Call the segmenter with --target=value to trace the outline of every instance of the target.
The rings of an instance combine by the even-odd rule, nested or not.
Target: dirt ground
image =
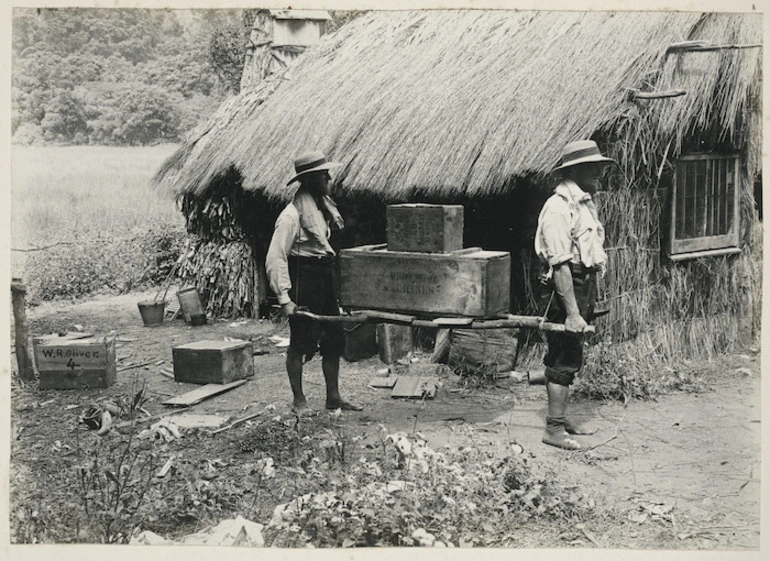
[[[388,390],[370,388],[368,382],[384,365],[376,358],[341,365],[342,396],[363,404],[363,413],[344,413],[351,426],[363,436],[375,434],[380,423],[390,430],[421,431],[432,445],[461,444],[469,438],[495,443],[502,455],[513,440],[556,470],[558,477],[595,497],[598,505],[617,516],[587,523],[588,534],[554,527],[524,529],[523,545],[538,547],[586,547],[743,550],[759,548],[760,482],[760,381],[758,355],[724,356],[704,370],[704,389],[696,393],[681,392],[660,397],[657,401],[628,403],[585,401],[573,403],[573,408],[601,430],[583,441],[601,445],[591,451],[563,452],[540,443],[546,405],[543,387],[512,379],[500,380],[494,387],[472,387],[455,375],[445,375],[435,399],[423,402],[391,399]],[[118,372],[116,385],[104,390],[42,391],[14,388],[12,402],[11,510],[28,489],[45,487],[46,472],[57,469],[45,463],[53,450],[61,449],[83,408],[100,396],[128,395],[138,380],[145,380],[151,400],[144,406],[152,415],[164,411],[163,399],[196,388],[193,384],[180,384],[160,374],[159,369],[172,367],[172,346],[199,340],[229,337],[251,340],[255,349],[265,352],[254,356],[255,376],[247,384],[194,406],[194,413],[239,417],[274,403],[278,414],[289,412],[290,396],[282,351],[268,338],[273,335],[288,336],[288,328],[265,320],[214,321],[203,327],[188,327],[180,319],[154,328],[143,327],[136,304],[147,295],[103,296],[78,304],[45,303],[28,311],[33,334],[72,330],[75,323],[96,334],[119,333],[118,368],[151,361],[152,365]],[[318,357],[306,365],[306,393],[311,407],[323,407],[324,386]],[[201,455],[228,453],[221,446],[199,451]]]

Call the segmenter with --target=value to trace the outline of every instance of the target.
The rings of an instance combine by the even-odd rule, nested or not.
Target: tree
[[[180,117],[170,95],[160,87],[142,84],[140,87],[131,89],[126,95],[119,107],[122,120],[122,124],[114,133],[116,140],[129,144],[135,145],[148,144],[161,141],[173,141],[178,139]]]
[[[236,94],[240,91],[240,82],[243,69],[248,38],[248,33],[241,22],[218,27],[211,35],[208,60],[211,67],[222,84],[229,92]]]
[[[62,88],[55,88],[53,97],[46,105],[45,114],[40,123],[45,141],[64,142],[69,141],[79,134],[84,137],[87,132],[86,116],[83,101],[70,90]]]

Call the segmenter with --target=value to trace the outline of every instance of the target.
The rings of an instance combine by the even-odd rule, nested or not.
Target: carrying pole
[[[412,316],[376,311],[358,311],[350,315],[329,316],[316,314],[305,311],[296,311],[296,315],[319,321],[333,323],[351,323],[374,322],[406,324],[415,327],[440,328],[485,329],[520,328],[530,328],[550,332],[567,332],[563,323],[546,322],[542,317],[534,316],[521,316],[508,314],[502,318],[472,320],[466,325],[459,325],[454,321],[430,320],[418,319]],[[595,326],[589,325],[584,329],[583,333],[595,333]]]

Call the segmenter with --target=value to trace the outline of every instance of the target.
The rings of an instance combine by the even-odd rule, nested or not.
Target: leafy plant
[[[431,448],[420,434],[390,433],[381,426],[380,444],[373,446],[371,455],[361,456],[339,473],[329,469],[320,470],[314,467],[325,463],[321,457],[310,461],[307,476],[315,480],[320,490],[300,495],[276,508],[265,534],[274,546],[299,547],[309,545],[324,547],[487,544],[498,538],[500,527],[539,518],[580,519],[592,511],[594,505],[590,499],[577,491],[559,486],[550,472],[538,466],[533,456],[518,451],[500,461],[492,452],[475,446],[437,451]],[[322,439],[321,450],[328,450],[327,439]]]
[[[78,444],[77,451],[78,462],[73,468],[77,489],[86,520],[86,525],[98,528],[103,543],[118,543],[127,541],[136,522],[140,519],[147,504],[145,497],[152,484],[153,475],[158,463],[156,453],[143,453],[134,443],[131,435],[128,440],[111,447],[107,445],[102,447],[97,439],[87,450],[82,450]]]

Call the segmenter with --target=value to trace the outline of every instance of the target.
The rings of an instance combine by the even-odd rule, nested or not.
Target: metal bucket
[[[196,287],[186,287],[179,290],[177,295],[184,318],[186,323],[192,323],[192,316],[198,316],[203,315],[205,318],[205,311],[203,308],[198,290]]]
[[[199,326],[207,324],[207,316],[204,314],[193,314],[190,319],[190,324],[193,326]]]
[[[165,312],[165,301],[145,301],[137,303],[144,325],[147,327],[157,326],[163,323]]]
[[[528,371],[527,374],[528,383],[531,385],[546,385],[546,380],[544,370],[538,370],[534,371]]]

